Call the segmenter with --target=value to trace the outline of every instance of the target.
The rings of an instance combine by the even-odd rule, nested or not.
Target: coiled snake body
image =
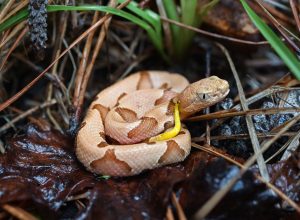
[[[200,80],[195,83],[191,84],[182,75],[159,71],[143,71],[131,75],[100,92],[90,106],[78,132],[76,140],[76,154],[78,158],[89,171],[99,174],[114,176],[128,176],[137,174],[147,169],[150,169],[184,160],[190,151],[191,145],[191,137],[188,129],[182,128],[177,136],[163,141],[149,142],[149,138],[159,134],[174,125],[174,103],[178,101],[181,120],[182,119],[222,100],[229,93],[229,86],[227,82],[214,76]]]

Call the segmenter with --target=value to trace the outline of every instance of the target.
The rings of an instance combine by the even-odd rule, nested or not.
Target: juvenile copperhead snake
[[[192,114],[199,111],[220,101],[229,93],[229,87],[228,82],[217,77],[213,76],[201,80],[191,84],[182,75],[159,71],[142,71],[131,75],[107,88],[100,92],[90,106],[78,132],[76,140],[76,155],[83,165],[90,171],[94,173],[113,176],[129,176],[137,174],[145,170],[154,168],[184,160],[190,152],[191,146],[191,137],[188,129],[182,128],[177,136],[167,140],[150,143],[149,138],[154,136],[173,126],[174,122],[173,116],[175,101],[180,103],[179,108],[181,119],[185,118]]]

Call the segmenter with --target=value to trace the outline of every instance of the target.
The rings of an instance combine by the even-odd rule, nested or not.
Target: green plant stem
[[[198,0],[191,0],[185,1],[187,0],[182,0],[180,1],[181,13],[181,22],[187,25],[192,26],[196,26],[197,22],[197,4]],[[179,44],[175,46],[177,46],[177,56],[181,57],[185,52],[185,51],[189,46],[195,33],[189,30],[185,29],[181,29],[180,40]]]
[[[125,7],[129,10],[146,21],[151,24],[151,25],[154,29],[156,33],[156,41],[159,42],[160,42],[159,48],[162,48],[162,51],[159,50],[164,58],[164,59],[168,61],[168,59],[166,55],[164,53],[163,44],[162,46],[163,41],[162,30],[162,26],[160,18],[160,16],[156,13],[152,11],[147,9],[143,10],[139,8],[137,3],[133,1],[132,1]],[[119,3],[122,3],[126,1],[127,0],[118,0]]]

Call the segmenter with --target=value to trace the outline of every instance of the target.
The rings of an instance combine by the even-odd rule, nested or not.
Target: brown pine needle
[[[262,41],[256,42],[251,41],[243,40],[237,38],[229,37],[222,35],[214,33],[209,32],[201,29],[196,28],[192,26],[186,25],[182,23],[169,19],[165,17],[161,17],[161,20],[164,21],[174,24],[178,26],[195,32],[204,35],[216,38],[221,39],[238,43],[246,44],[251,45],[261,45],[270,44],[266,41]]]
[[[28,212],[21,208],[14,206],[6,204],[1,207],[5,210],[5,211],[9,213],[13,216],[20,220],[38,220],[38,218],[37,218]]]
[[[258,109],[251,109],[242,111],[238,111],[235,109],[226,110],[212,113],[198,116],[191,117],[184,120],[185,121],[197,121],[208,120],[224,118],[231,117],[240,116],[251,115],[262,115],[279,114],[283,114],[296,113],[300,112],[300,108],[293,107],[291,108],[278,108]]]

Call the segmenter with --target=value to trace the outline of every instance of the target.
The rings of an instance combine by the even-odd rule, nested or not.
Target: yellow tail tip
[[[150,142],[162,141],[170,139],[176,136],[177,136],[181,129],[181,125],[179,109],[179,104],[177,103],[175,103],[174,114],[174,127],[170,130],[156,136],[150,138],[149,141]]]

